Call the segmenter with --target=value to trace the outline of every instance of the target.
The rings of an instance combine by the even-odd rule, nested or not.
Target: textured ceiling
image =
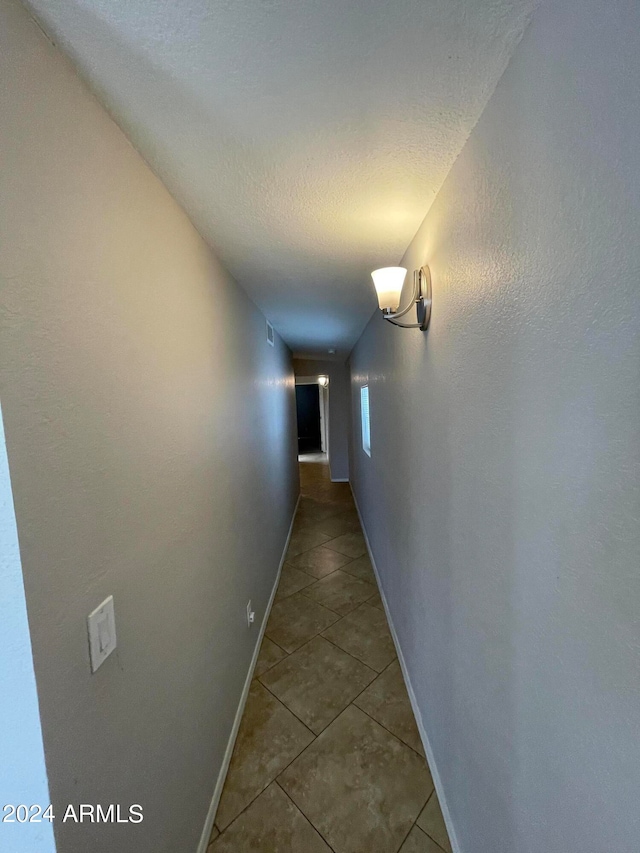
[[[298,354],[324,354],[334,345],[342,357],[349,351],[376,306],[368,271],[399,261],[485,105],[524,29],[537,0],[29,0],[28,5],[55,41],[70,55],[82,74],[223,261]]]

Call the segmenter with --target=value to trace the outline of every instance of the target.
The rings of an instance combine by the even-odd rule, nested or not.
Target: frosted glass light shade
[[[407,271],[404,267],[387,267],[375,270],[371,274],[377,294],[380,309],[394,311],[399,307],[402,289]]]

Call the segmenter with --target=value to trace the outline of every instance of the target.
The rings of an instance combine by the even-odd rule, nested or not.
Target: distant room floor
[[[322,452],[315,452],[313,453],[306,453],[298,455],[298,462],[303,463],[307,463],[311,462],[316,463],[325,463],[328,461],[328,457],[326,453]]]

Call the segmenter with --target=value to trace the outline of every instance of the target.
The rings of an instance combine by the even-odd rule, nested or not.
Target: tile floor
[[[302,495],[291,540],[217,814],[208,853],[444,853],[452,852],[375,580],[348,484],[330,483],[327,463],[321,461],[300,465]]]

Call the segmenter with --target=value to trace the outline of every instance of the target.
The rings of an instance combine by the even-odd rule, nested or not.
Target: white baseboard
[[[255,648],[245,682],[219,774],[216,783],[198,847],[196,853],[206,853],[214,823],[217,810],[224,785],[248,695],[266,627],[277,589],[281,572],[285,559],[301,495],[298,496],[277,574],[261,625]]]
[[[349,482],[349,478],[331,478],[331,482],[336,483],[347,483]]]
[[[359,518],[368,552],[378,585],[385,612],[394,643],[412,708],[429,766],[451,844],[454,853],[462,853],[460,848],[447,804],[446,798],[431,746],[411,682],[402,650],[393,622],[375,561],[370,542],[356,496],[351,485],[352,494]]]

